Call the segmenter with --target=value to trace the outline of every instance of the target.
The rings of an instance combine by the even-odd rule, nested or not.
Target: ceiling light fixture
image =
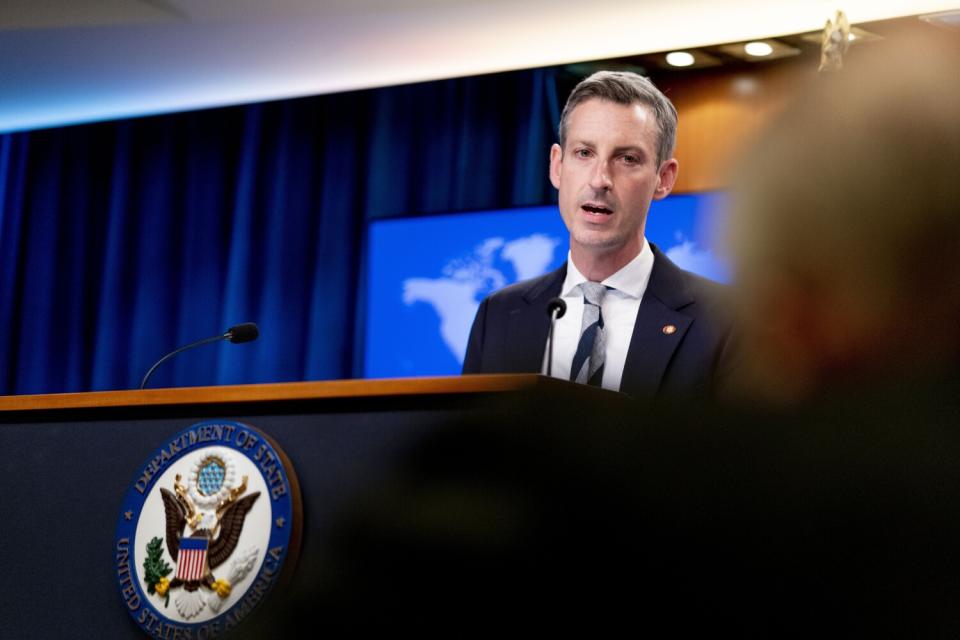
[[[773,53],[773,48],[768,42],[756,41],[754,42],[750,42],[744,45],[744,50],[748,55],[756,57],[765,57]]]
[[[667,54],[666,59],[667,63],[676,67],[685,67],[693,65],[695,61],[694,57],[691,53],[684,51],[675,51]]]
[[[738,43],[719,46],[718,49],[725,54],[751,63],[765,63],[769,61],[786,57],[799,55],[801,50],[782,41],[773,38],[769,38],[761,41],[753,41],[746,43]]]

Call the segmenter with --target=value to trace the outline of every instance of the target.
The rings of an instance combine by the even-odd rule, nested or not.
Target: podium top
[[[111,407],[140,407],[181,405],[236,404],[304,400],[372,398],[461,394],[483,394],[535,389],[557,389],[568,387],[571,383],[537,374],[483,374],[459,376],[377,379],[359,379],[222,386],[194,387],[10,396],[0,396],[0,412],[98,408]]]

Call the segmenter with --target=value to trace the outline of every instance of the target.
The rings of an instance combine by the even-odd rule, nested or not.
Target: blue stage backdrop
[[[358,377],[362,372],[364,228],[371,218],[547,204],[556,201],[547,176],[548,152],[559,117],[557,96],[567,93],[571,79],[554,69],[541,69],[221,109],[0,135],[0,395],[133,388],[154,361],[176,346],[219,333],[235,322],[254,321],[262,327],[261,339],[250,344],[206,346],[162,366],[151,383],[154,387]],[[423,238],[407,248],[410,256],[430,248]]]
[[[486,295],[506,285],[543,274],[560,266],[566,259],[569,246],[566,230],[555,206],[371,222],[368,235],[367,310],[364,375],[371,377],[457,374],[461,369],[471,325],[480,302]],[[713,230],[722,224],[722,196],[709,194],[674,195],[652,204],[647,224],[646,235],[681,267],[716,280],[727,281],[730,277],[716,250]]]

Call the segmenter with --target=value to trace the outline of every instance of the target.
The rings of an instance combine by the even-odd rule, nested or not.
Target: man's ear
[[[550,150],[550,178],[551,182],[555,188],[559,189],[562,160],[562,150],[559,144],[553,144]]]
[[[652,197],[657,200],[662,199],[671,193],[676,181],[678,173],[678,162],[675,158],[671,158],[663,163],[660,168],[658,176],[659,182]]]

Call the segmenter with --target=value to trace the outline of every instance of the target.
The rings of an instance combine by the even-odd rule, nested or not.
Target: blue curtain
[[[547,178],[548,152],[558,120],[556,69],[543,69],[221,109],[0,135],[0,395],[133,388],[153,362],[179,345],[219,333],[232,324],[252,320],[261,327],[261,339],[249,344],[208,346],[184,354],[157,370],[150,386],[181,386],[343,378],[357,375],[362,358],[364,234],[366,222],[374,218],[550,203],[556,198]]]

